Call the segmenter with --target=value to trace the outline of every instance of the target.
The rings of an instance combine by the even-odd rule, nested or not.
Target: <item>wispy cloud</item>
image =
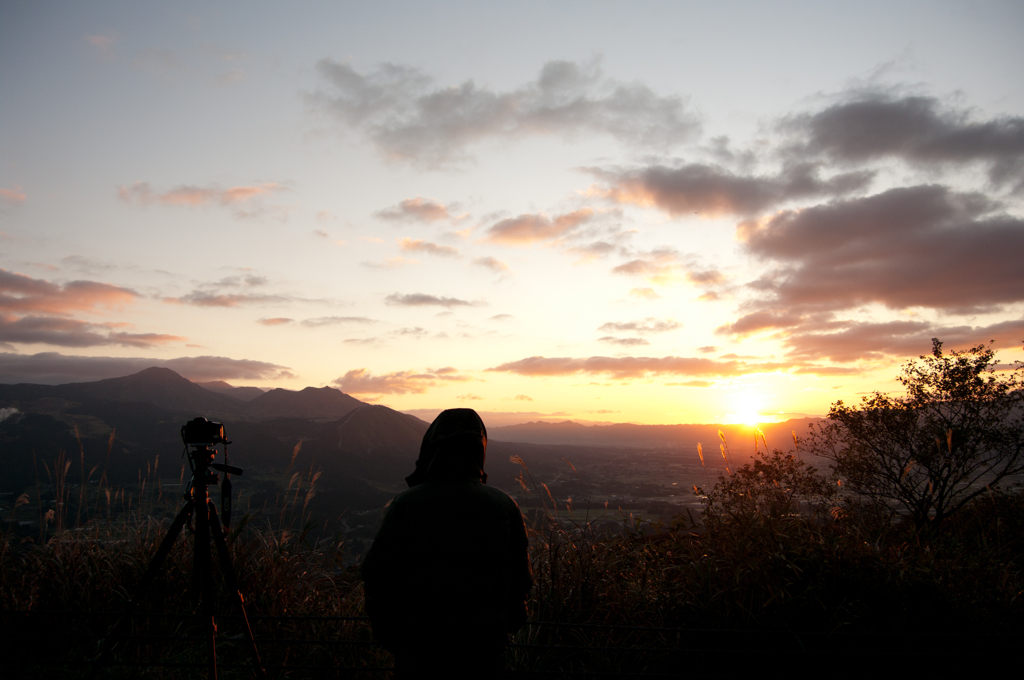
[[[613,332],[660,333],[672,331],[682,328],[682,324],[672,319],[658,319],[651,316],[641,320],[626,322],[607,322],[598,327],[597,331]]]
[[[273,318],[262,318],[257,320],[257,323],[268,326],[275,326],[293,324],[294,319],[283,317],[275,317]]]
[[[398,394],[412,393],[417,394],[424,393],[433,387],[452,382],[461,382],[469,379],[460,375],[451,366],[437,371],[417,372],[409,370],[376,375],[363,368],[351,370],[331,382],[345,392],[350,394],[371,395]]]
[[[497,273],[503,274],[508,273],[512,270],[510,268],[506,263],[491,256],[473,258],[472,264],[483,267]]]
[[[285,185],[274,182],[268,182],[251,185],[243,185],[226,188],[211,186],[184,185],[162,192],[154,191],[148,182],[137,182],[131,185],[119,186],[117,192],[118,198],[127,203],[141,206],[160,205],[176,207],[199,207],[213,205],[237,207],[240,216],[250,216],[254,213],[248,206],[258,200],[288,190]]]
[[[436,296],[422,293],[400,294],[396,293],[386,296],[385,301],[388,305],[407,306],[438,306],[448,308],[462,306],[478,306],[484,303],[464,300],[456,298],[443,296]]]
[[[428,222],[442,221],[454,219],[447,206],[436,201],[417,196],[413,198],[403,200],[393,207],[376,212],[374,216],[385,220],[407,222],[411,221]]]
[[[617,379],[643,378],[662,375],[717,376],[733,376],[759,372],[774,371],[786,368],[787,364],[771,363],[750,364],[737,361],[716,361],[712,359],[669,356],[665,357],[607,357],[597,356],[584,358],[533,356],[487,369],[488,371],[513,373],[528,376],[563,376],[581,374],[604,374]]]
[[[318,327],[349,324],[357,324],[361,325],[379,323],[375,320],[367,317],[335,316],[327,316],[325,317],[318,317],[302,320],[301,325],[308,327]]]
[[[10,189],[4,188],[0,188],[0,202],[11,204],[20,204],[25,202],[26,198],[26,194],[20,186],[15,186]]]
[[[446,257],[458,257],[459,253],[458,249],[450,246],[445,246],[422,240],[414,239],[406,237],[398,240],[399,249],[403,252],[420,252],[432,255]]]
[[[348,64],[324,58],[316,66],[325,87],[307,96],[311,104],[342,122],[346,127],[367,133],[384,156],[434,169],[467,160],[470,147],[488,139],[510,139],[540,135],[555,135],[571,139],[594,133],[605,134],[634,146],[663,149],[692,138],[700,128],[696,117],[679,97],[659,95],[641,83],[619,83],[602,76],[598,63],[579,64],[566,61],[546,62],[536,80],[509,91],[495,92],[469,80],[456,87],[438,86],[430,76],[413,67],[385,63],[372,71],[360,72]]]

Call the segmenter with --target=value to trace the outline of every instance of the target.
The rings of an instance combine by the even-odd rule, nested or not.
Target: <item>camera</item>
[[[185,445],[196,446],[212,446],[225,443],[224,432],[224,424],[210,421],[203,417],[196,417],[181,427],[181,435]]]

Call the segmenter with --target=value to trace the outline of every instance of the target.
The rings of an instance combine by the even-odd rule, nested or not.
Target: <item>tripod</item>
[[[217,548],[221,569],[227,589],[238,604],[250,650],[252,667],[257,677],[265,679],[266,673],[262,666],[245,609],[244,600],[239,588],[215,505],[209,496],[209,486],[218,484],[218,475],[210,472],[210,468],[227,473],[242,475],[243,469],[213,462],[216,451],[211,444],[194,444],[188,454],[193,473],[190,489],[185,496],[186,502],[171,525],[159,548],[147,568],[130,603],[130,611],[119,618],[105,641],[89,678],[95,678],[101,668],[108,663],[115,644],[125,623],[135,611],[171,550],[183,526],[195,515],[193,562],[191,578],[191,591],[194,606],[201,600],[204,632],[207,642],[208,680],[217,680],[216,644],[217,628],[214,613],[214,585],[212,577],[211,536]],[[229,494],[230,482],[225,478],[225,487]]]

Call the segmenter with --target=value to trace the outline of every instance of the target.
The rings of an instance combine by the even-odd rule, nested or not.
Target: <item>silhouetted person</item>
[[[487,440],[485,425],[473,409],[446,409],[434,420],[424,437],[415,471],[406,480],[410,487],[391,502],[361,570],[365,587],[366,609],[372,621],[374,636],[396,656],[395,678],[426,677],[496,677],[502,675],[507,634],[516,632],[526,620],[526,601],[532,582],[523,517],[515,501],[506,493],[485,485],[484,463]]]

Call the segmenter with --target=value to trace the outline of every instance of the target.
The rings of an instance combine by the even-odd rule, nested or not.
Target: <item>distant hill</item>
[[[714,424],[642,425],[631,424],[583,425],[569,420],[557,423],[535,422],[489,429],[490,438],[498,441],[550,445],[629,447],[658,449],[676,447],[694,447],[699,442],[715,451],[720,443],[719,430],[723,433],[730,448],[735,454],[753,451],[753,428],[748,425]],[[804,437],[810,424],[818,419],[804,418],[778,423],[760,425],[769,448],[787,450],[793,447],[792,432]]]
[[[366,404],[334,388],[328,387],[317,388],[307,387],[300,391],[293,391],[277,388],[262,394],[249,401],[246,410],[247,416],[255,420],[279,417],[297,417],[313,419],[337,419]]]
[[[28,402],[46,398],[58,398],[73,402],[102,401],[121,403],[140,402],[148,403],[175,413],[201,414],[213,418],[242,417],[245,406],[237,400],[201,387],[169,369],[153,367],[128,376],[97,381],[50,386],[29,384],[0,385],[0,402],[25,410]]]
[[[235,387],[224,381],[211,381],[194,383],[200,386],[211,391],[245,401],[250,401],[255,398],[264,394],[264,390],[256,387],[245,386]]]

